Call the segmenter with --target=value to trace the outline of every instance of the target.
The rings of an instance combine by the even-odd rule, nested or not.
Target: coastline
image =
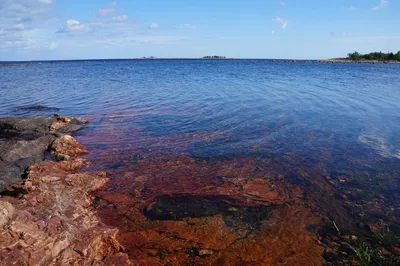
[[[18,181],[12,179],[13,183],[1,192],[0,197],[0,265],[128,265],[132,265],[118,241],[118,229],[106,225],[101,222],[93,205],[94,198],[91,193],[102,188],[109,180],[105,172],[80,172],[82,168],[88,164],[87,160],[79,157],[89,152],[71,136],[62,132],[70,133],[80,129],[89,121],[67,117],[42,117],[24,118],[8,118],[0,120],[0,132],[4,138],[1,143],[12,142],[10,154],[18,161],[27,159],[36,144],[32,138],[50,137],[50,142],[39,147],[39,154],[43,150],[49,150],[54,161],[44,158],[34,160],[27,169],[25,179]],[[2,153],[2,161],[11,165],[10,156],[5,159]],[[51,122],[49,129],[46,122]]]

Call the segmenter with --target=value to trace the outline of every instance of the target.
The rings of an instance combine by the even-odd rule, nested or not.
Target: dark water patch
[[[52,107],[41,105],[33,105],[29,106],[22,106],[15,108],[20,110],[35,111],[59,111],[60,109],[61,108]]]
[[[164,195],[157,198],[155,202],[143,210],[145,216],[153,220],[183,220],[187,218],[196,218],[213,216],[219,214],[223,215],[226,226],[234,226],[239,222],[248,224],[250,227],[254,229],[259,227],[262,220],[266,219],[272,210],[278,206],[252,206],[250,207],[234,204],[235,200],[229,197],[221,195],[198,196],[196,195]]]
[[[22,106],[17,106],[9,113],[15,116],[51,116],[60,112],[61,108],[47,106],[45,105],[26,105]]]

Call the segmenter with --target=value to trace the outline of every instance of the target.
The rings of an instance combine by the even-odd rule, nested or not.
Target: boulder
[[[84,147],[84,146],[77,142],[72,136],[68,135],[63,135],[55,140],[52,144],[51,147],[53,155],[57,158],[58,157],[62,157],[59,159],[61,159],[65,160],[66,158],[77,157],[88,154],[89,153]]]

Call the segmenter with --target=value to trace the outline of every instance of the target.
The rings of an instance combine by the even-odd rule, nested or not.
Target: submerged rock
[[[51,107],[42,105],[28,105],[30,106],[25,106],[17,107],[17,109],[23,110],[27,110],[29,111],[31,110],[36,111],[38,110],[43,111],[59,111],[60,109],[55,107]]]
[[[304,194],[302,190],[286,182],[284,177],[276,177],[267,172],[256,170],[257,161],[250,159],[233,159],[229,161],[201,162],[184,156],[173,159],[157,158],[150,160],[142,160],[119,175],[114,175],[106,189],[96,193],[99,197],[96,203],[102,222],[120,228],[120,242],[138,265],[318,265],[324,265],[323,251],[313,230],[317,229],[322,218],[304,199]],[[244,168],[237,168],[239,163]]]

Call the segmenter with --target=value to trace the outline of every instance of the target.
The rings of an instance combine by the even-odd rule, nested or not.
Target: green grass
[[[368,246],[363,243],[355,247],[354,247],[349,244],[350,247],[355,253],[357,261],[359,262],[361,266],[367,266],[371,265],[372,258],[373,254],[373,250],[368,247],[370,246]]]
[[[356,246],[351,246],[353,245],[348,244],[350,248],[354,251],[356,259],[361,266],[370,266],[374,265],[379,266],[399,266],[400,264],[400,256],[397,256],[393,254],[387,255],[385,255],[379,250],[371,248],[366,244],[365,243],[361,243]]]
[[[390,247],[396,243],[398,241],[396,236],[390,230],[388,226],[386,230],[385,229],[381,232],[376,234],[376,236],[380,242],[384,245],[388,247]]]

